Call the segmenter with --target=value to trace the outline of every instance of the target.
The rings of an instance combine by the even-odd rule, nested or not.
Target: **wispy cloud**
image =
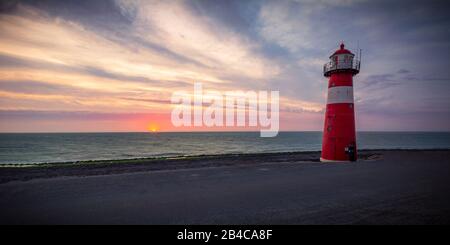
[[[449,35],[448,1],[374,1],[352,0],[320,1],[301,0],[285,1],[146,1],[142,0],[54,1],[23,1],[2,2],[0,13],[0,110],[44,112],[72,112],[87,111],[94,114],[153,113],[167,115],[171,108],[168,100],[173,90],[191,90],[193,82],[203,82],[205,89],[220,90],[279,90],[281,95],[281,125],[289,129],[322,129],[321,115],[325,105],[327,80],[322,76],[322,65],[342,39],[350,49],[363,48],[362,72],[355,79],[356,110],[358,119],[392,117],[394,111],[402,111],[405,119],[426,114],[431,126],[441,128],[432,123],[443,118],[437,113],[450,112],[450,101],[447,95],[450,75],[448,54],[450,50]],[[1,131],[14,125],[2,124]],[[417,123],[419,129],[427,123]]]

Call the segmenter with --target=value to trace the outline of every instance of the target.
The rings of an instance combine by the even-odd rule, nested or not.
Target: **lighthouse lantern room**
[[[353,88],[353,76],[359,73],[360,69],[360,61],[355,59],[355,55],[345,48],[342,42],[340,48],[330,56],[330,62],[326,63],[323,68],[324,76],[329,77],[327,102],[326,109],[322,145],[322,151],[320,160],[323,162],[336,161],[356,161],[357,157],[354,107]]]

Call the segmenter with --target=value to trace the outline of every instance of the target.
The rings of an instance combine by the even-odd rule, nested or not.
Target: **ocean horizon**
[[[99,132],[95,133],[87,132],[47,133],[0,133],[0,164],[27,164],[69,162],[96,160],[114,160],[159,157],[172,157],[205,155],[263,153],[317,151],[321,151],[322,131],[283,131],[273,138],[259,138],[259,132],[161,132],[157,133],[139,132]],[[387,131],[383,132],[363,131],[357,133],[357,145],[359,150],[386,149],[450,149],[450,132],[403,132]]]

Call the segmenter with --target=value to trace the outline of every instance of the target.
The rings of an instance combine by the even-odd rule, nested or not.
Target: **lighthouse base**
[[[347,160],[331,160],[320,157],[320,162],[324,162],[333,163],[331,162],[342,163],[351,162],[353,161]]]

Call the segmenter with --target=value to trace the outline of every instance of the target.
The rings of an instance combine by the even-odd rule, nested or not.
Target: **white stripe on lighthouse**
[[[335,86],[337,87],[332,87],[328,89],[328,91],[327,104],[346,103],[354,103],[353,96],[353,87],[351,86]]]

